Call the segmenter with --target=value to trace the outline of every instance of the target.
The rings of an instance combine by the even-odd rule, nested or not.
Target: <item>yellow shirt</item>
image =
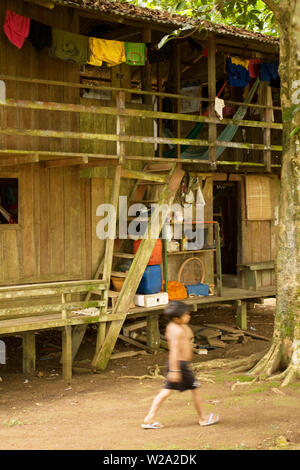
[[[90,37],[89,40],[90,53],[90,57],[88,63],[97,66],[101,66],[104,60],[108,66],[114,66],[126,61],[125,52],[125,43],[121,41],[108,40],[104,39]]]
[[[239,65],[240,65],[246,68],[247,70],[249,65],[249,60],[245,59],[243,59],[235,57],[231,57],[231,60],[232,64]]]

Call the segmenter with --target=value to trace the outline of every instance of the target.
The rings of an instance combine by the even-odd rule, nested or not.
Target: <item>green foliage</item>
[[[159,9],[168,11],[172,15],[184,15],[196,19],[200,22],[206,20],[216,23],[231,25],[238,27],[242,27],[257,32],[277,36],[278,32],[277,24],[274,18],[273,12],[269,9],[263,0],[124,0],[125,2],[134,4],[138,6]]]

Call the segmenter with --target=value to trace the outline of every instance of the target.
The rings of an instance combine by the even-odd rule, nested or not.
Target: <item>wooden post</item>
[[[214,224],[215,226],[215,231],[216,251],[216,264],[217,284],[217,293],[220,298],[222,295],[222,274],[221,253],[220,231],[219,225],[220,224]]]
[[[116,118],[116,134],[117,136],[121,136],[126,134],[126,120],[125,116],[118,114]],[[125,151],[125,149],[126,143],[124,142],[117,141],[117,155],[119,159],[119,163],[120,165],[124,165],[126,156]],[[125,109],[125,93],[120,91],[118,91],[116,97],[116,104],[118,111],[121,111]]]
[[[144,67],[142,69],[142,89],[146,91],[152,91],[152,68],[151,64],[147,63],[146,63]],[[142,31],[142,42],[146,43],[150,43],[152,39],[152,35],[151,28],[147,27],[149,28],[144,28]],[[144,104],[148,105],[152,105],[152,96],[150,95],[145,95],[144,98]]]
[[[25,332],[23,335],[23,373],[25,374],[29,374],[31,375],[35,373],[36,367],[36,351],[35,336],[34,332],[29,331],[31,332]]]
[[[147,345],[152,349],[159,349],[160,345],[160,340],[159,321],[159,317],[156,313],[155,315],[148,315],[147,320]]]
[[[162,84],[162,69],[160,63],[158,63],[157,66],[157,72],[158,92],[162,93],[163,89]],[[158,119],[158,137],[163,137],[163,121],[162,119]],[[163,100],[162,96],[158,96],[158,111],[161,112],[163,111]],[[159,158],[163,158],[163,144],[158,144],[158,154]]]
[[[104,342],[106,334],[106,330],[107,326],[106,322],[100,322],[98,326],[97,336],[96,349],[97,350],[101,349],[102,346]]]
[[[209,117],[215,117],[214,105],[216,94],[216,39],[214,34],[209,40],[208,49],[208,88],[209,108]],[[209,123],[209,132],[208,139],[210,143],[215,143],[217,139],[217,125],[215,124]],[[216,146],[209,147],[209,157],[211,164],[214,167],[216,163]]]
[[[244,330],[247,330],[247,304],[246,302],[241,300],[237,300],[236,303],[236,315],[237,313],[236,323],[238,327]]]
[[[165,236],[164,229],[163,232],[163,241],[162,239],[163,245],[163,269],[165,285],[165,292],[168,292],[168,261],[167,244],[167,240]]]
[[[264,115],[264,119],[267,123],[272,121],[273,112],[272,107],[273,102],[272,101],[272,88],[269,86],[267,86],[266,97],[266,107]],[[264,160],[265,168],[267,172],[271,172],[271,150],[264,150]],[[264,144],[268,146],[272,145],[271,144],[271,128],[265,128],[264,130],[263,128],[264,138]]]
[[[70,326],[65,326],[62,331],[62,371],[63,379],[69,382],[72,378],[72,327]]]
[[[180,44],[178,40],[175,46],[176,56],[176,94],[180,94],[181,88],[181,65],[180,48]],[[176,120],[176,137],[179,138],[181,137],[181,124],[180,120]],[[177,158],[180,158],[181,152],[181,146],[180,144],[176,146],[176,154]],[[176,112],[180,114],[180,108],[181,100],[177,98],[176,107]]]

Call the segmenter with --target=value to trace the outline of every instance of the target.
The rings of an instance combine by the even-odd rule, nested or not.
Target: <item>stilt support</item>
[[[237,300],[236,302],[236,306],[237,310],[236,309],[237,317],[236,322],[238,327],[244,330],[247,330],[247,303],[241,300]]]
[[[34,332],[29,331],[31,332],[25,332],[23,335],[23,373],[32,375],[35,373],[36,367],[36,351],[35,336]]]
[[[62,371],[63,379],[67,381],[71,381],[72,377],[72,327],[70,326],[66,326],[63,328],[62,335]]]
[[[149,315],[147,318],[147,345],[151,348],[155,350],[159,349],[160,345],[160,340],[159,321],[159,317],[156,313],[156,315]]]

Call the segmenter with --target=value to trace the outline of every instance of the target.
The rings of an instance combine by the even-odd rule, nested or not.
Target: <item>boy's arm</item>
[[[173,330],[171,335],[168,335],[169,351],[169,367],[168,380],[172,382],[179,382],[181,379],[181,375],[179,358],[180,340],[180,331],[175,330],[174,332]]]

